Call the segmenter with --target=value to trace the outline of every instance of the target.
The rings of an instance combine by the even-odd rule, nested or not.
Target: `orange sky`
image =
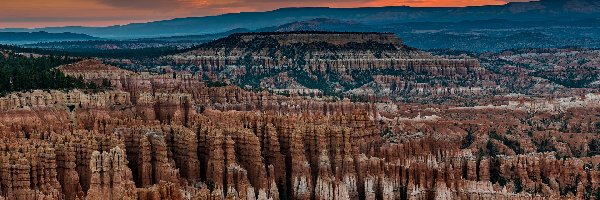
[[[265,11],[283,7],[315,7],[319,6],[336,7],[372,7],[405,5],[419,7],[430,7],[434,6],[453,7],[484,5],[497,5],[504,4],[510,1],[525,1],[523,0],[299,0],[189,0],[0,0],[0,28],[7,28],[22,27],[26,28],[56,26],[69,26],[73,25],[84,26],[104,26],[118,24],[125,24],[133,22],[143,22],[181,17],[213,15],[227,13],[247,11]]]

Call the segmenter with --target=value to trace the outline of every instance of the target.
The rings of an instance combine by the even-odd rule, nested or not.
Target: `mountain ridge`
[[[51,33],[43,31],[39,31],[37,32],[0,32],[0,43],[15,44],[21,44],[43,42],[47,42],[70,41],[93,40],[103,39],[101,38],[95,37],[85,34],[68,32],[58,33]]]
[[[118,38],[153,37],[218,33],[240,28],[255,30],[267,27],[277,26],[296,21],[303,21],[321,18],[326,18],[335,20],[352,21],[368,25],[375,25],[412,22],[453,22],[469,20],[497,19],[516,20],[562,20],[566,19],[573,20],[600,17],[600,3],[589,0],[569,0],[565,1],[547,0],[534,2],[515,2],[498,6],[481,6],[450,8],[424,8],[401,6],[353,8],[302,7],[298,8],[284,8],[263,12],[253,12],[231,13],[213,16],[180,18],[143,23],[134,23],[126,25],[119,25],[104,27],[82,27],[78,26],[62,27],[53,27],[34,29],[0,29],[0,31],[37,31],[81,33],[99,37]]]

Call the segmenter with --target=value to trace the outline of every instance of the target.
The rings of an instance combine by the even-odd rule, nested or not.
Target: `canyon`
[[[0,99],[0,199],[246,199],[250,200],[307,199],[379,199],[600,199],[600,95],[590,82],[586,88],[570,89],[544,79],[522,76],[517,79],[484,67],[479,58],[463,55],[436,55],[407,47],[394,34],[313,32],[309,33],[276,33],[236,34],[190,51],[160,58],[164,64],[196,66],[198,70],[172,70],[161,74],[129,71],[95,59],[88,59],[55,68],[68,76],[111,87],[96,91],[84,89],[60,90],[40,90],[13,92]],[[501,58],[531,63],[522,56],[505,55]],[[560,73],[558,68],[548,71]]]

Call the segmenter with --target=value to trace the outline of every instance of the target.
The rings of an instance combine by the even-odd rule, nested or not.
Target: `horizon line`
[[[416,6],[399,5],[395,6],[377,6],[355,7],[325,7],[321,6],[309,7],[283,7],[269,10],[261,11],[246,11],[226,13],[219,14],[215,15],[195,16],[180,17],[168,18],[153,20],[147,20],[136,22],[134,19],[132,22],[122,23],[117,23],[110,25],[97,26],[77,25],[54,26],[24,27],[0,27],[0,30],[14,29],[29,30],[41,29],[50,28],[67,28],[71,27],[76,28],[76,27],[85,28],[102,28],[119,26],[123,26],[135,24],[142,24],[174,20],[181,19],[200,18],[211,17],[215,17],[227,15],[232,15],[248,13],[263,13],[272,12],[280,10],[291,9],[357,9],[367,9],[390,8],[407,8],[430,9],[450,9],[473,8],[478,7],[501,6],[505,6],[509,4],[518,3],[528,3],[526,2],[507,2],[506,4],[492,5],[465,6],[430,6],[432,7],[424,6],[420,7]],[[527,2],[533,2],[540,1],[542,0],[533,0]]]

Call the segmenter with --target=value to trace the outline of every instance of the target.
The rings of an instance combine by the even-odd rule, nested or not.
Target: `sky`
[[[498,5],[505,4],[510,1],[527,1],[525,0],[0,0],[0,28],[30,28],[60,26],[104,26],[161,20],[176,18],[198,16],[206,16],[230,13],[274,10],[278,8],[289,7],[339,7],[343,8],[356,7],[405,6],[422,7],[457,7],[487,5]]]

